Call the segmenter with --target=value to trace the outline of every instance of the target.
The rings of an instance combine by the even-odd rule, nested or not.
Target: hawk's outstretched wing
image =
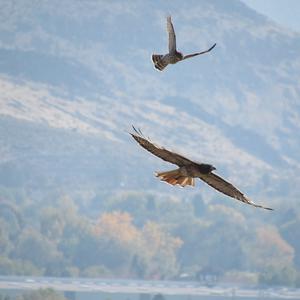
[[[268,210],[272,210],[274,209],[255,204],[233,185],[225,180],[219,176],[211,172],[212,173],[200,175],[200,179],[201,179],[206,183],[215,189],[224,194],[238,200],[253,206],[266,209]]]
[[[181,155],[154,144],[144,137],[142,133],[134,127],[133,128],[135,132],[136,133],[130,133],[133,138],[145,149],[154,155],[164,160],[177,165],[180,167],[196,163],[188,159]]]
[[[183,156],[156,145],[154,144],[144,137],[140,130],[138,130],[133,126],[135,133],[130,133],[135,140],[145,149],[154,155],[164,160],[174,164],[178,165],[179,167],[186,166],[193,164],[200,164],[190,160]],[[199,172],[196,176],[212,187],[222,193],[228,196],[243,202],[252,206],[269,210],[273,210],[274,209],[255,204],[233,185],[225,180],[219,176],[211,172],[206,174]],[[190,185],[194,185],[193,181],[188,182],[194,177],[188,174],[182,175],[179,170],[175,170],[167,172],[157,173],[157,176],[163,180],[173,185],[180,184],[181,186]]]
[[[207,53],[211,51],[216,45],[216,42],[214,45],[207,50],[200,52],[192,54],[186,55],[182,58],[184,59],[187,59],[195,56]]]
[[[169,47],[169,53],[174,54],[176,50],[176,37],[174,29],[171,18],[171,16],[168,16],[167,19],[167,29],[168,33]]]

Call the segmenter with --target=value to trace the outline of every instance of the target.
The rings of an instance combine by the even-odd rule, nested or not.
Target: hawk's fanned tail
[[[152,60],[156,69],[159,69],[157,70],[161,71],[168,65],[163,59],[164,55],[154,54],[152,56]]]
[[[177,169],[175,170],[174,170],[163,172],[156,173],[155,175],[161,179],[159,180],[165,181],[170,184],[172,185],[176,185],[177,184],[181,186],[182,187],[189,185],[194,186],[195,184],[194,178],[192,177],[186,176],[182,176],[182,175],[178,169]]]

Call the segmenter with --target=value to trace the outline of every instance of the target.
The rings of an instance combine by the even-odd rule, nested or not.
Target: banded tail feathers
[[[155,176],[159,178],[160,180],[165,181],[170,184],[173,185],[179,185],[182,187],[184,187],[188,185],[193,186],[195,186],[195,181],[193,177],[185,176],[183,176],[179,170],[179,169],[170,171],[155,173]]]
[[[161,71],[169,64],[165,62],[164,61],[163,59],[164,55],[161,55],[153,54],[152,56],[152,60],[156,69],[159,69],[157,70]]]

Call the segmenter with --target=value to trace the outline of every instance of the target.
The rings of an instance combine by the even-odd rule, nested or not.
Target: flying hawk
[[[154,64],[155,68],[161,71],[169,64],[174,64],[185,59],[186,59],[199,55],[204,54],[212,50],[216,45],[216,44],[209,48],[208,50],[192,54],[186,55],[185,56],[181,53],[176,50],[176,38],[174,28],[172,23],[171,16],[167,16],[167,28],[169,39],[169,53],[165,54],[166,55],[153,54],[152,56],[152,60]]]
[[[255,204],[233,185],[214,173],[212,172],[217,169],[209,164],[195,162],[181,155],[154,144],[150,140],[145,138],[141,131],[134,128],[134,133],[130,133],[133,138],[145,149],[154,155],[162,159],[178,166],[179,168],[174,170],[163,172],[159,172],[154,175],[172,185],[179,185],[183,187],[188,185],[195,186],[195,178],[199,178],[212,187],[222,193],[228,196],[253,206],[270,210],[274,209]]]

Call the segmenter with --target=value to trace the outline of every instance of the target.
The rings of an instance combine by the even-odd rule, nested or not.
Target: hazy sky
[[[300,32],[300,0],[241,0],[245,3],[257,11],[267,16],[275,21],[280,24],[284,25],[284,26]]]

